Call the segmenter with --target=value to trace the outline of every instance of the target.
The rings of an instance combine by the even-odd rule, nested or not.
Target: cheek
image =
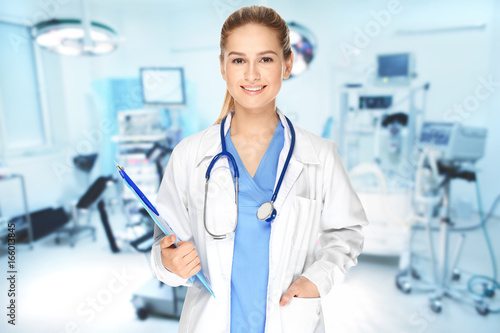
[[[283,72],[281,67],[275,67],[277,68],[273,68],[272,73],[273,81],[281,81],[282,79]]]
[[[280,68],[276,68],[278,69],[273,69],[273,71],[271,75],[271,82],[276,86],[282,83],[282,72]]]
[[[241,78],[240,72],[239,74],[237,70],[231,70],[225,73],[227,73],[227,80],[228,84],[232,84],[233,85],[238,83],[240,76]]]

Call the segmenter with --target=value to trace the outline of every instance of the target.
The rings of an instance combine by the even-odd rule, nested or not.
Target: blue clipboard
[[[142,192],[132,180],[125,172],[123,168],[116,164],[120,175],[123,179],[126,185],[132,192],[141,203],[151,217],[166,236],[171,235],[175,235],[177,240],[174,244],[178,248],[177,241],[183,241],[174,233],[173,230],[164,218],[160,216],[160,215],[156,209]],[[212,295],[215,299],[215,296],[211,288],[210,284],[204,275],[202,269],[195,275]],[[189,278],[192,279],[193,277]]]

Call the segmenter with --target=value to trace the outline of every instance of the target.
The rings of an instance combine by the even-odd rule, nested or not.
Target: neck
[[[276,110],[275,106],[273,105],[265,110],[258,112],[245,110],[244,108],[238,108],[235,104],[235,111],[231,121],[231,136],[240,135],[247,137],[259,136],[265,133],[274,133],[279,121],[279,117]]]

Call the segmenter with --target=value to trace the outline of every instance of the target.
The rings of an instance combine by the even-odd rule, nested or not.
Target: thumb
[[[170,247],[175,243],[176,237],[175,235],[171,235],[164,237],[164,240],[162,242],[162,247]]]
[[[282,307],[288,304],[291,299],[295,296],[295,287],[293,283],[287,290],[280,300],[280,306],[282,306]]]

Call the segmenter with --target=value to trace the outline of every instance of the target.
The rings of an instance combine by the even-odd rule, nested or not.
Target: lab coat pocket
[[[309,199],[297,196],[296,195],[294,202],[294,213],[296,219],[294,237],[293,236],[292,249],[299,249],[303,250],[308,248],[308,241],[312,233],[316,211],[317,200],[313,199]]]
[[[321,306],[321,298],[303,298],[293,297],[287,305],[281,308],[282,333],[292,333],[296,332],[305,333],[313,333],[317,325],[320,318]]]

